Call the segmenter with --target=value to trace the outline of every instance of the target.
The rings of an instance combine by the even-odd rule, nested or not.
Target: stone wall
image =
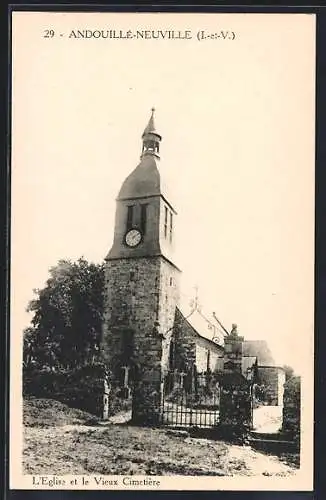
[[[263,391],[265,395],[265,401],[271,405],[282,406],[283,402],[283,387],[285,380],[285,375],[284,371],[281,367],[265,366],[258,366],[258,377],[259,385],[265,389]]]
[[[206,372],[208,369],[212,372],[219,372],[223,370],[224,361],[223,350],[215,347],[212,343],[202,338],[198,337],[196,340],[196,364],[197,372],[200,373]]]
[[[162,368],[163,376],[168,372],[169,367],[170,344],[172,339],[176,312],[176,307],[180,299],[180,271],[163,258],[161,258],[160,267],[159,298],[159,310],[158,315],[159,329],[163,337],[162,354]]]
[[[209,358],[209,351],[205,346],[201,345],[197,341],[196,346],[196,364],[197,372],[200,373],[206,372],[209,366],[210,359]]]
[[[212,350],[210,353],[210,358],[209,367],[212,372],[219,372],[223,371],[223,367],[224,363],[223,358],[224,360],[224,355],[222,349],[220,352],[216,352]]]
[[[278,376],[278,392],[277,396],[278,400],[278,406],[283,406],[284,391],[284,387],[286,379],[285,371],[283,369],[279,369]]]
[[[180,310],[176,308],[173,333],[173,352],[170,367],[172,369],[180,371],[190,371],[195,366],[196,360],[196,342],[192,327],[189,324],[185,319]]]

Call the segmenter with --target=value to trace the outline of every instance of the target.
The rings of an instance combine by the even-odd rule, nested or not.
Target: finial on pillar
[[[234,336],[238,336],[238,325],[234,323],[232,324],[231,335]]]

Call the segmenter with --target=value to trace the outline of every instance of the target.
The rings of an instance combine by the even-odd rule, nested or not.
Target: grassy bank
[[[124,425],[103,424],[95,417],[89,414],[69,407],[53,400],[29,399],[24,403],[24,443],[24,470],[26,474],[91,474],[166,475],[261,476],[261,475],[286,476],[295,472],[295,468],[282,462],[277,458],[256,451],[247,446],[238,446],[219,441],[190,437],[186,433],[178,434],[165,429],[153,429]]]

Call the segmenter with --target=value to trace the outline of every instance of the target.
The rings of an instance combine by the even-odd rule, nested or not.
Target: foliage
[[[300,432],[301,410],[301,381],[300,377],[293,377],[284,384],[283,409],[283,432],[289,435],[290,438],[297,442],[301,441],[300,440]]]
[[[102,264],[88,263],[84,258],[80,258],[76,263],[69,260],[60,260],[57,265],[49,270],[50,276],[44,288],[34,291],[37,297],[30,301],[27,310],[34,314],[31,322],[32,326],[26,329],[24,333],[23,361],[25,371],[33,369],[47,371],[61,371],[75,369],[97,361],[99,353],[101,329],[103,314],[104,269]]]
[[[286,381],[290,379],[294,376],[294,370],[291,366],[287,365],[283,365],[283,368],[285,373],[285,377]]]
[[[67,370],[60,370],[54,371],[47,369],[39,369],[32,366],[25,368],[23,380],[23,391],[25,396],[33,396],[39,398],[53,398],[72,407],[87,411],[95,415],[101,416],[102,412],[103,386],[107,373],[103,364],[98,362]]]

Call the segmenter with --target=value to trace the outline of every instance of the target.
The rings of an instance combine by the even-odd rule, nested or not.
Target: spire
[[[142,153],[141,158],[146,155],[152,155],[159,158],[159,148],[160,142],[162,138],[157,132],[155,127],[154,116],[155,109],[154,106],[151,110],[151,115],[148,123],[143,132],[142,137],[143,142]]]
[[[142,138],[146,135],[149,134],[154,134],[158,135],[155,128],[154,115],[155,109],[153,106],[151,109],[151,115],[148,123],[143,133]]]

